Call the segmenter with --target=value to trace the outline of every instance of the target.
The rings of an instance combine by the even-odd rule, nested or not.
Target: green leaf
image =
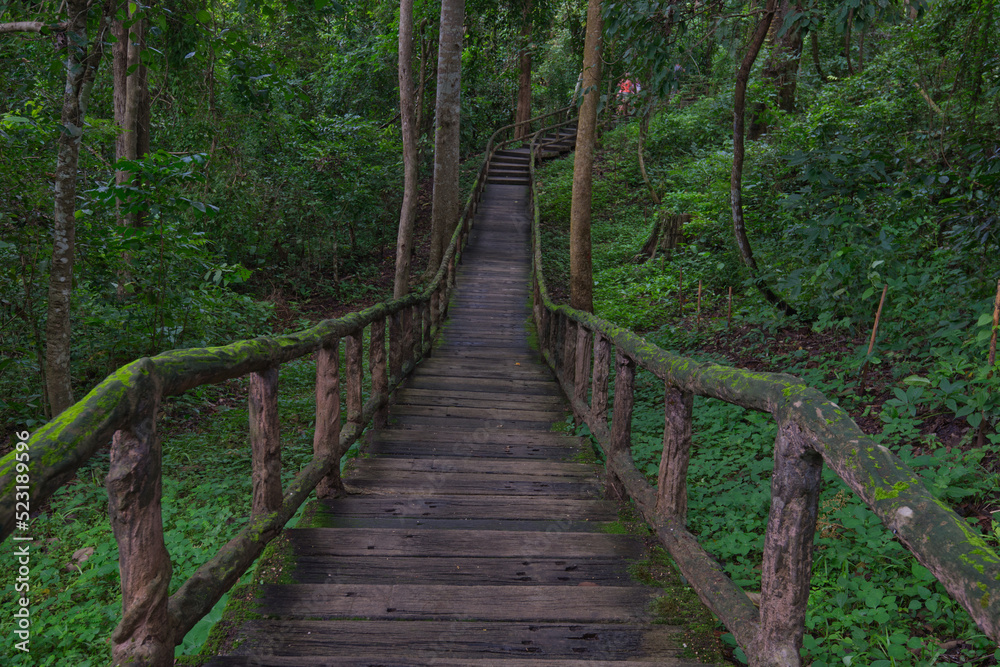
[[[196,16],[197,20],[202,23],[208,23],[211,21],[212,17],[210,12],[204,9],[197,11]]]

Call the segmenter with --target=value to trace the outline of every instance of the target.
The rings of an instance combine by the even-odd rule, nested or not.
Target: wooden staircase
[[[628,576],[629,562],[643,557],[644,546],[638,537],[607,533],[607,526],[617,518],[617,505],[603,498],[595,466],[580,461],[581,440],[551,431],[552,423],[564,420],[567,408],[557,385],[532,346],[529,331],[529,222],[526,210],[528,157],[518,149],[497,154],[460,271],[448,322],[432,357],[419,365],[391,406],[390,427],[374,433],[365,456],[354,461],[346,478],[350,496],[314,502],[302,523],[309,526],[285,530],[294,583],[264,586],[255,618],[241,622],[227,654],[211,659],[208,665],[313,666],[467,665],[602,666],[701,664],[683,658],[681,628],[656,623],[651,606],[659,591],[637,583]],[[555,154],[571,144],[567,134],[562,145],[547,150]]]
[[[530,147],[524,146],[519,148],[499,150],[494,155],[490,163],[487,183],[494,184],[527,186],[530,182],[528,167],[530,156]],[[552,132],[541,138],[539,155],[542,160],[562,156],[575,149],[576,133],[575,126]]]

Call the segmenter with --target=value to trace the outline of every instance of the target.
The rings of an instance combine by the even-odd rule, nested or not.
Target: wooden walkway
[[[214,658],[208,665],[314,666],[471,665],[697,665],[682,658],[680,627],[654,624],[650,606],[658,591],[633,582],[626,571],[630,561],[642,557],[643,545],[634,537],[606,533],[606,525],[616,519],[616,505],[604,499],[593,465],[572,461],[579,453],[579,440],[550,431],[553,422],[565,419],[566,406],[555,381],[529,342],[529,222],[526,211],[525,160],[514,151],[497,159],[463,262],[444,335],[430,358],[421,363],[391,406],[391,427],[375,434],[367,456],[356,461],[346,479],[350,497],[316,503],[312,527],[285,531],[295,558],[293,584],[266,586],[257,611],[261,618],[243,623],[231,655]]]

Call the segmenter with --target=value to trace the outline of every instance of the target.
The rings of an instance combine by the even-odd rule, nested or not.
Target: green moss
[[[891,499],[898,497],[899,493],[908,489],[910,485],[908,482],[901,481],[895,483],[890,489],[886,490],[876,487],[874,495],[876,501]]]

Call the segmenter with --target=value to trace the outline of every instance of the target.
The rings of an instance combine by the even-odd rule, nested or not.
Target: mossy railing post
[[[411,358],[414,362],[422,357],[423,347],[423,338],[422,309],[420,304],[416,304],[410,308],[410,314],[412,318],[412,341]]]
[[[567,387],[571,388],[575,386],[577,324],[568,318],[564,318],[561,343],[561,372]],[[566,393],[571,395],[575,392],[571,390]]]
[[[440,290],[436,290],[431,294],[430,305],[430,324],[432,332],[436,332],[440,329],[441,321]]]
[[[249,428],[252,459],[252,518],[276,511],[282,505],[280,439],[280,428],[277,405],[279,370],[276,365],[262,371],[250,373],[248,397]]]
[[[370,329],[369,352],[369,368],[371,377],[372,395],[384,400],[383,405],[376,410],[373,417],[373,427],[377,429],[384,428],[388,422],[388,410],[389,382],[387,369],[385,340],[386,328],[386,318],[383,317],[373,322]]]
[[[782,667],[799,665],[810,585],[812,556],[823,463],[821,456],[808,445],[796,423],[779,418],[774,450],[774,467],[771,480],[772,499],[764,543],[759,631],[747,654],[753,667]]]
[[[168,592],[172,571],[171,561],[164,542],[161,508],[162,486],[162,449],[156,433],[155,420],[159,404],[160,388],[150,380],[134,388],[135,416],[128,426],[114,432],[110,454],[110,468],[106,481],[109,503],[109,517],[118,546],[122,602],[122,618],[112,636],[112,658],[115,665],[133,664],[154,667],[167,667],[173,664],[174,638],[168,619]]]
[[[403,343],[402,318],[400,312],[394,312],[389,317],[389,347],[388,351],[389,359],[389,369],[390,383],[395,384],[401,379],[403,363]]]
[[[400,340],[400,360],[401,368],[405,366],[412,361],[413,339],[413,320],[411,311],[408,306],[400,311],[400,329],[401,333]]]
[[[619,349],[616,353],[616,372],[614,392],[613,414],[609,447],[607,454],[607,469],[606,490],[611,497],[624,499],[627,495],[621,480],[611,470],[611,459],[623,454],[631,458],[631,426],[634,403],[634,393],[636,370],[636,361]]]
[[[668,381],[665,385],[664,408],[665,421],[663,440],[663,450],[659,468],[657,492],[657,512],[667,517],[677,517],[682,525],[686,522],[687,502],[686,478],[689,464],[692,433],[693,393],[672,386]]]
[[[607,414],[609,390],[609,381],[611,357],[611,341],[605,336],[599,333],[594,334],[594,352],[591,397],[591,413],[597,422],[606,426],[607,420]]]
[[[430,303],[421,303],[419,307],[420,318],[423,328],[423,340],[422,347],[420,352],[421,356],[429,356],[433,346],[433,338],[434,330],[432,324]]]
[[[581,324],[577,329],[577,336],[575,348],[574,391],[573,399],[575,405],[586,406],[588,390],[590,389],[590,372],[591,368],[590,361],[591,353],[590,332]],[[577,426],[585,420],[585,415],[574,409],[574,416]]]
[[[345,349],[347,384],[346,405],[347,421],[349,425],[355,425],[359,432],[362,427],[363,405],[363,329],[348,334],[345,338],[346,343]]]
[[[339,339],[320,347],[316,354],[316,414],[313,447],[315,460],[326,461],[335,458],[340,446],[339,442],[341,427],[341,406],[339,364]],[[338,497],[344,493],[339,460],[321,480],[316,488],[317,498]]]

